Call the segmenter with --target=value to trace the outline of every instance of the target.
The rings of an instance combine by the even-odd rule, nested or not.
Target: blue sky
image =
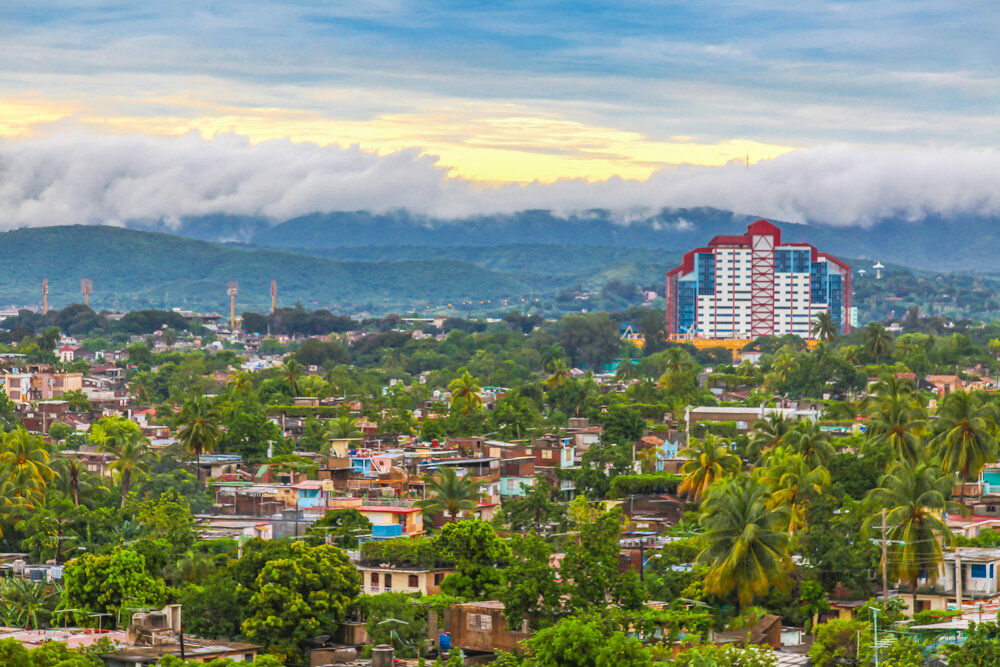
[[[195,132],[208,140],[231,132],[257,143],[282,140],[343,148],[355,145],[380,157],[409,150],[432,157],[448,177],[497,184],[621,178],[641,181],[683,164],[717,167],[749,158],[752,163],[836,144],[870,151],[987,150],[1000,141],[1000,3],[993,1],[776,2],[772,0],[721,2],[409,2],[389,0],[358,2],[110,2],[5,0],[0,17],[0,138],[23,143],[62,132],[169,137]]]

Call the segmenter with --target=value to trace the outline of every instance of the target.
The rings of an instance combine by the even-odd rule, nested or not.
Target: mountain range
[[[279,306],[327,307],[337,312],[496,312],[507,304],[549,302],[549,307],[570,310],[589,305],[571,301],[555,306],[557,294],[594,292],[611,281],[656,287],[683,252],[706,243],[714,235],[741,233],[755,217],[707,208],[666,210],[628,220],[603,210],[564,218],[546,210],[452,221],[428,219],[402,212],[380,215],[358,212],[315,214],[278,223],[235,216],[209,216],[173,222],[132,222],[127,227],[73,226],[20,229],[0,234],[0,260],[7,269],[0,274],[0,303],[16,306],[39,304],[41,278],[49,278],[49,305],[58,306],[80,301],[79,279],[90,278],[95,283],[91,303],[98,308],[124,309],[148,307],[227,311],[226,282],[239,281],[238,309],[259,311],[270,307],[270,280],[278,281]],[[997,221],[987,218],[959,220],[885,221],[866,229],[776,222],[788,241],[807,241],[862,268],[877,258],[894,271],[987,273],[1000,270],[1000,261],[991,247]],[[864,292],[873,316],[881,314],[877,289]],[[992,281],[963,288],[993,291]],[[944,294],[950,283],[934,288]]]

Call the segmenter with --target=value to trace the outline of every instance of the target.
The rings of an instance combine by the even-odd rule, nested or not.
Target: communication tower
[[[47,302],[48,286],[48,282],[47,278],[43,278],[42,283],[43,310],[43,315],[47,313]]]
[[[84,300],[84,305],[89,307],[89,295],[92,294],[93,288],[92,279],[81,279],[81,294],[83,294]]]
[[[271,280],[271,296],[272,304],[271,313],[274,314],[276,310],[276,305],[277,285],[276,280]]]
[[[230,309],[231,313],[230,320],[230,330],[235,332],[235,299],[238,293],[238,281],[229,281],[227,284],[227,294],[230,298]]]

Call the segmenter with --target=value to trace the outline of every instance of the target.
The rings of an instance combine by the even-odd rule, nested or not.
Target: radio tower
[[[48,282],[47,278],[43,278],[42,283],[43,310],[43,315],[47,313],[47,302],[48,286]]]
[[[235,332],[235,298],[238,293],[238,281],[229,281],[227,285],[227,294],[230,298],[231,313],[230,320],[230,330]]]
[[[84,305],[89,307],[89,296],[92,292],[92,279],[81,279],[81,292],[84,297]]]
[[[276,280],[271,280],[271,292],[272,306],[271,313],[274,314],[276,310],[276,305],[277,285]]]

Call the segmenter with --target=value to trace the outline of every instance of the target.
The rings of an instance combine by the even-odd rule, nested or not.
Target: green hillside
[[[49,306],[59,307],[80,301],[79,279],[91,278],[95,289],[90,304],[97,308],[177,307],[199,309],[227,310],[226,281],[237,280],[240,286],[238,301],[240,309],[261,309],[270,306],[269,286],[272,279],[278,281],[280,303],[287,305],[300,301],[308,307],[327,307],[344,312],[362,309],[378,312],[411,309],[456,300],[507,297],[540,289],[516,277],[454,260],[440,259],[375,262],[326,259],[273,250],[240,249],[162,234],[99,226],[71,226],[16,230],[0,235],[0,260],[6,268],[0,275],[0,303],[17,306],[40,303],[41,279],[49,278]]]

